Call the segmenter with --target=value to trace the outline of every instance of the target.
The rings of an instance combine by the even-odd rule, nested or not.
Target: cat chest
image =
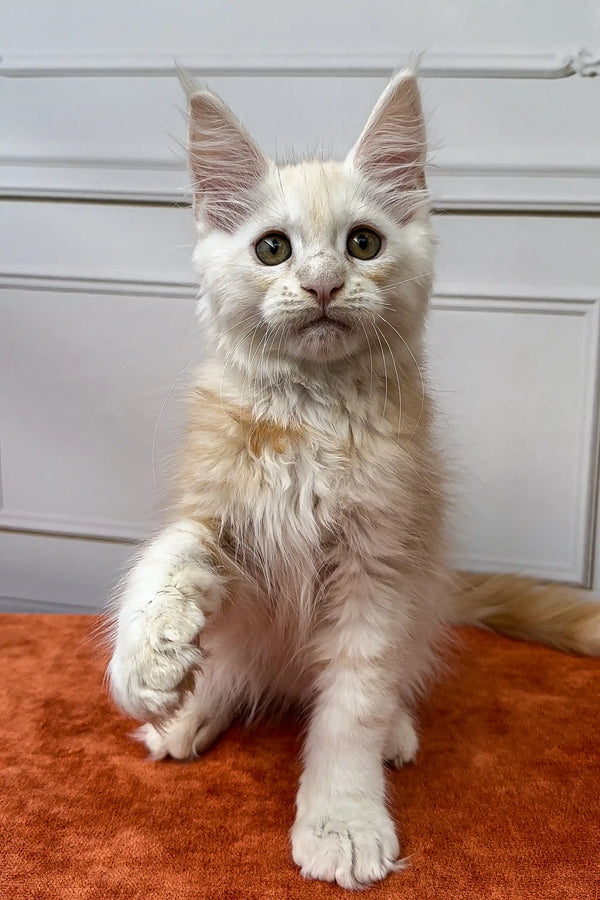
[[[297,543],[320,543],[325,533],[329,536],[352,508],[380,504],[384,487],[381,467],[376,459],[358,451],[355,447],[330,435],[270,427],[252,431],[247,443],[246,462],[248,469],[246,514],[255,527],[257,522],[266,523],[271,532],[278,535],[285,546],[295,537]]]
[[[251,508],[255,512],[262,507],[265,515],[270,516],[273,528],[282,531],[289,530],[290,524],[302,524],[307,534],[329,525],[342,505],[349,474],[347,460],[334,447],[307,440],[302,436],[277,433],[253,435],[249,453],[248,465],[253,475],[250,481],[254,488],[255,496],[250,498]]]
[[[269,422],[267,426],[234,432],[229,442],[222,440],[198,470],[202,484],[196,510],[212,507],[214,520],[220,523],[223,549],[234,562],[237,570],[244,570],[253,584],[261,585],[268,598],[294,598],[294,608],[303,609],[308,617],[320,581],[338,542],[347,543],[347,528],[374,528],[382,503],[392,503],[389,479],[391,470],[384,450],[377,455],[330,435],[278,428]]]
[[[184,508],[187,514],[215,520],[234,548],[236,559],[256,560],[259,566],[292,565],[306,574],[352,518],[365,522],[373,521],[372,513],[385,504],[395,503],[391,481],[394,467],[389,448],[369,436],[359,439],[333,422],[327,428],[283,427],[273,421],[261,421],[237,414],[225,415],[219,408],[219,416],[195,429],[187,458],[188,467],[184,476]]]

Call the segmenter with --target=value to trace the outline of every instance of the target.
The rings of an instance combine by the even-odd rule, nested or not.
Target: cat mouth
[[[301,325],[298,330],[302,335],[314,331],[320,331],[324,333],[330,332],[331,333],[339,332],[346,333],[351,330],[351,326],[342,320],[324,314],[308,322]]]

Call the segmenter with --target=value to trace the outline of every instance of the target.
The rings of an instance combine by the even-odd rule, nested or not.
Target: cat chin
[[[360,335],[352,331],[346,331],[341,329],[328,327],[323,328],[319,327],[306,331],[302,331],[289,341],[286,351],[295,359],[315,362],[336,361],[353,355],[361,346]]]

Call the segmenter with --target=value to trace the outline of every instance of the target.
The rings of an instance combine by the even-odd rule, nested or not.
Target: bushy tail
[[[600,655],[600,598],[594,599],[590,592],[514,574],[503,575],[455,573],[456,624],[478,625],[511,636],[548,645],[564,650],[592,656]]]

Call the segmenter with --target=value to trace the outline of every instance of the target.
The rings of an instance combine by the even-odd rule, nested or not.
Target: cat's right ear
[[[218,96],[207,90],[190,89],[190,81],[184,83],[189,99],[189,163],[193,181],[195,217],[209,226],[231,232],[252,214],[258,185],[268,172],[269,162],[244,128],[224,102]]]
[[[376,104],[357,142],[348,155],[347,162],[364,175],[387,207],[396,214],[400,221],[404,221],[424,202],[426,195],[425,168],[426,156],[426,142],[424,121],[416,75],[412,70],[403,70],[393,77]]]

